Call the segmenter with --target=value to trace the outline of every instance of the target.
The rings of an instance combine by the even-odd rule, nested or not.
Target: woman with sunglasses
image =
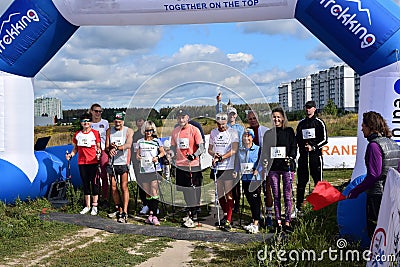
[[[234,203],[232,192],[232,189],[235,184],[236,173],[234,172],[235,156],[238,150],[239,142],[238,132],[234,129],[227,126],[228,115],[225,113],[217,113],[216,118],[217,128],[213,129],[210,134],[208,152],[212,157],[212,169],[210,173],[210,177],[212,180],[217,179],[217,192],[220,204],[224,212],[224,218],[216,224],[222,227],[222,230],[230,231],[232,220],[232,214]]]
[[[107,203],[109,198],[109,183],[107,175],[106,167],[108,164],[108,156],[106,152],[105,153],[106,132],[109,128],[109,122],[101,117],[103,112],[102,107],[96,103],[91,105],[89,112],[91,115],[91,128],[96,130],[99,132],[101,140],[101,149],[102,149],[100,161],[101,175],[101,181],[102,179],[101,187],[102,191],[101,191],[104,203]]]
[[[157,137],[155,124],[151,121],[145,121],[142,126],[141,130],[144,137],[138,141],[138,148],[136,153],[136,157],[140,165],[140,172],[137,178],[139,183],[147,194],[147,201],[150,212],[148,218],[146,219],[146,223],[158,226],[161,225],[157,217],[158,204],[159,200],[159,193],[158,180],[161,180],[162,170],[160,163],[160,160],[165,154],[162,142]]]
[[[99,132],[91,128],[91,114],[85,113],[80,118],[81,129],[75,133],[72,140],[73,142],[73,149],[70,153],[66,154],[66,159],[70,160],[74,155],[78,153],[78,165],[83,186],[85,205],[84,209],[79,213],[85,214],[91,211],[91,215],[97,215],[98,211],[97,207],[98,205],[99,185],[99,181],[96,181],[97,168],[101,153],[100,138]],[[92,206],[91,203],[91,194],[92,196]]]

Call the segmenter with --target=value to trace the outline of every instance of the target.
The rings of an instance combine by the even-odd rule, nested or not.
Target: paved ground
[[[113,233],[125,233],[159,237],[168,237],[173,239],[194,241],[217,242],[225,242],[241,244],[256,241],[264,241],[272,237],[272,234],[251,234],[236,232],[226,232],[218,230],[215,230],[215,227],[210,225],[214,224],[214,220],[207,218],[202,222],[200,227],[193,228],[189,229],[181,227],[155,226],[147,225],[122,224],[111,219],[107,219],[97,216],[53,212],[51,213],[40,215],[42,219],[47,220],[63,222],[107,231]]]

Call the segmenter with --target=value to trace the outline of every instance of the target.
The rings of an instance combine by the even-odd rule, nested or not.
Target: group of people
[[[241,189],[250,205],[252,222],[244,227],[250,233],[258,233],[261,221],[271,227],[275,216],[275,225],[282,230],[290,230],[292,218],[302,211],[306,187],[310,174],[315,185],[322,180],[323,165],[322,148],[328,141],[326,125],[316,114],[316,105],[314,101],[308,101],[305,105],[306,116],[298,124],[296,130],[288,126],[285,112],[280,106],[271,110],[272,127],[268,128],[260,124],[257,112],[250,110],[246,113],[248,128],[237,122],[238,112],[231,106],[226,112],[222,112],[221,95],[217,95],[217,103],[216,128],[211,130],[207,152],[213,159],[209,178],[216,183],[215,198],[217,207],[221,207],[223,212],[215,224],[228,232],[232,226],[232,213],[240,208]],[[127,222],[129,196],[128,185],[129,164],[132,164],[139,186],[139,194],[143,205],[142,214],[148,214],[146,224],[161,225],[157,217],[160,194],[159,187],[163,169],[161,159],[174,157],[176,188],[183,192],[187,213],[183,220],[183,226],[190,228],[194,227],[201,202],[202,169],[200,165],[200,156],[206,152],[204,134],[199,124],[191,120],[188,111],[180,108],[176,114],[177,123],[171,134],[170,145],[166,148],[157,136],[157,129],[154,123],[140,118],[136,119],[137,132],[124,125],[124,112],[117,112],[114,116],[114,124],[111,128],[108,121],[101,118],[102,109],[99,104],[93,104],[87,113],[80,117],[81,129],[73,135],[73,150],[65,156],[68,160],[78,153],[78,163],[83,186],[85,205],[80,214],[98,215],[99,194],[106,200],[112,196],[116,211],[108,215],[123,223]],[[389,167],[398,167],[400,153],[397,144],[390,139],[390,132],[385,121],[380,114],[372,111],[364,114],[362,128],[365,137],[370,141],[366,154],[367,176],[364,181],[350,192],[348,198],[354,198],[367,189],[367,206],[368,228],[371,232],[376,221],[386,173]],[[293,184],[297,166],[297,179],[296,203],[294,208]],[[281,198],[283,192],[284,210],[282,215]],[[261,189],[264,194],[264,204],[261,199]],[[122,197],[117,187],[121,187]],[[296,161],[298,150],[300,155]]]

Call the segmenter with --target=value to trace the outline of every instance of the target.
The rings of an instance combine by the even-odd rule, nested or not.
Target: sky
[[[104,108],[123,107],[153,107],[157,108],[165,106],[215,104],[215,96],[221,90],[225,104],[229,99],[236,105],[244,102],[255,103],[264,101],[271,102],[278,102],[278,84],[301,78],[343,62],[296,20],[274,20],[270,21],[185,25],[151,26],[82,26],[34,78],[35,90],[35,97],[55,97],[61,99],[64,110],[69,109],[88,108],[92,103],[99,102]],[[4,12],[12,0],[1,0],[0,5],[0,12]]]

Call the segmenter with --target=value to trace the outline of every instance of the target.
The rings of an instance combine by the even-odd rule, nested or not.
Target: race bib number
[[[254,163],[241,163],[241,168],[242,174],[253,174],[253,169]]]
[[[117,146],[122,146],[123,144],[123,142],[122,137],[110,137],[110,140],[113,145],[113,143]]]
[[[315,132],[315,128],[312,128],[308,129],[303,129],[302,131],[303,139],[311,139],[316,137]]]
[[[86,138],[80,137],[82,138],[78,138],[77,141],[77,146],[84,147],[91,147],[91,143],[90,145],[91,142]]]
[[[179,138],[178,141],[178,148],[181,149],[189,149],[189,139],[187,138]]]
[[[140,163],[141,163],[141,167],[145,169],[147,169],[153,166],[152,158],[150,157],[142,157]]]
[[[271,157],[272,159],[277,158],[286,158],[286,148],[284,147],[271,147]]]

